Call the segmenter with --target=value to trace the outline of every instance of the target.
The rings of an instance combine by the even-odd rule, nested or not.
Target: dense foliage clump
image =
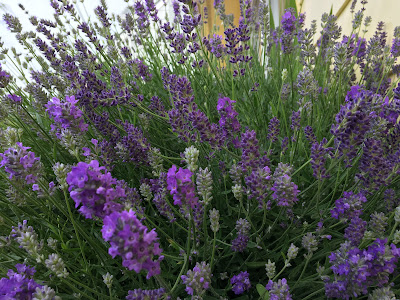
[[[51,21],[31,16],[29,20],[36,31],[25,31],[18,18],[6,13],[2,18],[26,52],[23,57],[15,50],[1,47],[0,84],[0,176],[0,299],[264,299],[277,300],[300,299],[395,299],[400,292],[400,279],[396,270],[400,256],[400,230],[400,189],[400,85],[396,79],[400,69],[397,59],[400,54],[400,27],[396,27],[391,46],[380,22],[369,40],[365,36],[372,19],[365,16],[365,0],[357,13],[353,1],[353,30],[343,35],[334,15],[323,14],[321,31],[317,33],[316,20],[306,29],[305,15],[288,8],[275,26],[270,25],[269,8],[265,1],[240,1],[241,16],[226,15],[224,1],[214,1],[214,8],[223,25],[223,34],[205,33],[209,22],[208,9],[202,1],[172,0],[174,16],[161,16],[153,0],[128,2],[124,16],[110,15],[104,0],[95,10],[98,21],[84,21],[76,11],[81,5],[65,0],[50,0],[54,15]]]

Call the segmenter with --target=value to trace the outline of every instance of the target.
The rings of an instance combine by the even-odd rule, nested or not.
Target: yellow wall
[[[214,0],[205,0],[203,6],[206,6],[208,9],[208,22],[204,27],[204,36],[206,36],[211,33],[216,33],[219,35],[223,35],[224,30],[222,21],[220,19],[215,13],[214,6],[213,7]],[[227,15],[232,14],[234,15],[234,23],[236,26],[239,24],[240,8],[239,4],[239,0],[225,0],[225,12]],[[219,30],[216,32],[213,31],[213,27],[215,23],[216,26],[219,26]]]
[[[330,13],[331,7],[334,14],[338,16],[338,23],[342,28],[342,33],[348,35],[352,29],[352,15],[350,11],[351,0],[296,0],[298,9],[301,8],[301,12],[306,12],[306,25],[308,28],[312,20],[317,19],[317,32],[319,33],[321,29],[321,15],[325,12]],[[365,6],[366,8],[364,15],[372,17],[372,22],[365,37],[368,38],[372,36],[375,31],[378,21],[384,21],[385,23],[384,29],[388,34],[388,42],[391,42],[393,35],[393,31],[396,26],[400,26],[400,20],[399,16],[400,8],[400,0],[369,0]],[[361,7],[361,0],[358,0],[355,10],[356,13]]]

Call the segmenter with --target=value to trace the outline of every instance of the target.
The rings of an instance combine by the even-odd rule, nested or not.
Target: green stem
[[[86,272],[88,271],[88,263],[86,259],[81,241],[81,240],[78,233],[75,222],[70,205],[67,194],[65,188],[63,192],[64,194],[64,198],[67,205],[67,207],[69,214],[70,219],[72,223],[76,236],[79,246],[85,266]]]
[[[293,289],[295,288],[302,278],[304,274],[310,260],[312,256],[313,255],[307,255],[306,261],[301,273],[294,286],[293,285]]]
[[[215,252],[216,240],[216,232],[214,232],[214,235],[212,249],[212,254],[210,264],[211,271],[212,270],[214,259]]]

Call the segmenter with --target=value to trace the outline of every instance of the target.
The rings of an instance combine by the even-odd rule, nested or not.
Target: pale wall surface
[[[332,7],[333,14],[337,15],[343,5],[343,10],[338,17],[338,23],[342,28],[342,33],[348,35],[352,29],[352,15],[350,11],[351,1],[345,0],[297,0],[298,8],[301,8],[301,12],[306,12],[306,25],[308,28],[312,20],[317,20],[317,32],[319,33],[321,29],[321,17],[324,12],[329,13]],[[400,4],[400,0],[369,0],[365,7],[366,7],[365,16],[371,16],[373,20],[365,37],[367,38],[374,34],[378,21],[384,21],[385,23],[384,29],[388,34],[388,42],[391,41],[393,35],[393,31],[396,26],[400,26],[400,17],[399,19]],[[354,11],[356,12],[362,8],[359,0]]]

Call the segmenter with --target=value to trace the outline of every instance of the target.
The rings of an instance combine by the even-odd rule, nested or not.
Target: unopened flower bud
[[[139,188],[140,192],[145,199],[146,201],[150,202],[152,200],[153,196],[150,185],[144,182],[144,183],[141,184]]]
[[[399,244],[400,242],[400,230],[396,230],[394,234],[393,241],[394,244]]]
[[[232,191],[233,193],[235,198],[239,201],[241,201],[243,196],[243,193],[242,186],[238,184],[236,184],[236,185],[232,187]]]
[[[219,216],[219,211],[214,208],[213,209],[209,211],[209,215],[211,223],[210,227],[213,232],[217,232],[219,229],[219,220],[220,214]]]
[[[268,259],[268,261],[266,265],[265,266],[268,278],[272,280],[272,279],[275,275],[276,271],[275,263],[273,261],[272,263],[270,259]]]
[[[189,146],[191,147],[186,148],[184,152],[184,159],[187,165],[187,168],[192,172],[196,171],[198,167],[196,164],[197,164],[199,154],[199,150],[193,146]]]
[[[55,273],[57,277],[61,277],[66,278],[69,274],[66,269],[63,261],[61,257],[59,257],[59,255],[55,253],[51,253],[48,258],[45,262],[46,266],[53,272]]]
[[[286,81],[287,77],[288,77],[288,73],[287,69],[283,69],[282,72],[281,77],[283,82]]]
[[[396,206],[394,218],[395,222],[400,223],[400,206],[398,206],[397,208]]]
[[[163,160],[161,156],[160,150],[157,148],[151,148],[151,150],[149,152],[148,157],[150,165],[152,168],[152,174],[157,177],[161,176],[160,175],[163,171]]]
[[[203,200],[206,206],[212,199],[212,176],[211,171],[207,170],[209,169],[207,168],[204,169],[200,168],[197,174],[196,182],[198,193],[203,199]]]
[[[112,276],[111,274],[107,272],[104,276],[103,274],[103,281],[107,287],[108,288],[110,289],[112,285],[113,274]]]
[[[297,247],[292,243],[289,248],[287,254],[288,259],[291,260],[296,258],[298,253],[299,248]]]

